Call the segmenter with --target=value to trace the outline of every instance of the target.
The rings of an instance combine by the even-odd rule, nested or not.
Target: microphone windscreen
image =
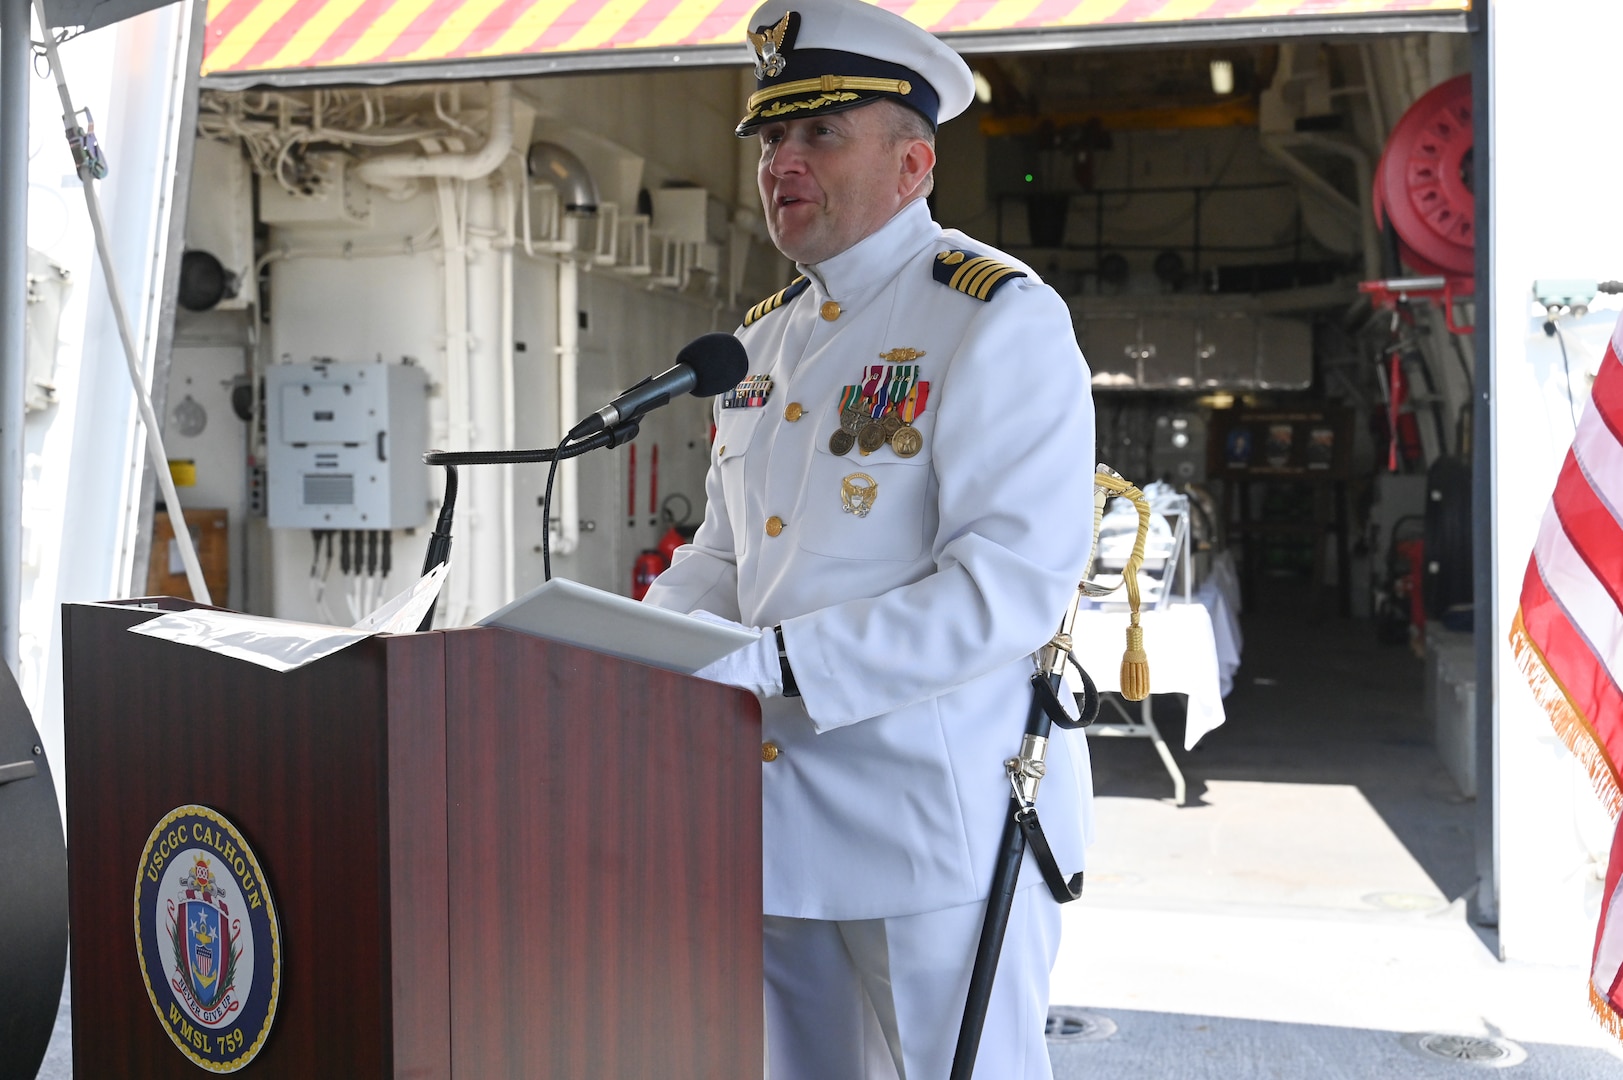
[[[734,387],[744,379],[748,371],[748,358],[745,348],[737,338],[728,333],[714,332],[703,335],[689,343],[679,353],[675,361],[691,368],[696,375],[696,383],[690,394],[697,397],[710,397]]]

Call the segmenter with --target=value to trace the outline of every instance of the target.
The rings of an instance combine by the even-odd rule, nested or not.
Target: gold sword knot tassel
[[[1091,572],[1093,556],[1098,544],[1105,500],[1110,494],[1127,498],[1134,504],[1138,517],[1135,543],[1122,573],[1122,582],[1126,587],[1130,613],[1130,622],[1126,632],[1126,645],[1120,669],[1120,692],[1126,700],[1141,701],[1151,693],[1150,675],[1140,622],[1140,598],[1138,577],[1144,557],[1151,515],[1147,499],[1139,488],[1102,463],[1095,473],[1095,505],[1093,547],[1090,551],[1087,572]],[[1094,597],[1107,595],[1116,588],[1097,585],[1084,577],[1079,593]],[[1067,620],[1074,620],[1075,601]],[[1071,626],[1065,625],[1061,632],[1069,632]]]

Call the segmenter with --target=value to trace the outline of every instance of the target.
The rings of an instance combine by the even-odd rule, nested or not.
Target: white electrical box
[[[356,363],[319,360],[308,363],[272,365],[266,373],[268,523],[273,527],[324,529],[402,529],[422,525],[428,516],[428,466],[423,463],[428,431],[428,378],[422,368],[407,364]]]
[[[708,193],[702,187],[658,189],[650,193],[652,205],[652,231],[670,240],[682,243],[704,243],[709,239],[708,218]]]

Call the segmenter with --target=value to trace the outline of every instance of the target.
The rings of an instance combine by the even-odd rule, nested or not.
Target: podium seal
[[[137,872],[134,901],[134,926],[139,965],[152,1005],[174,1044],[195,1064],[211,1072],[234,1072],[246,1066],[262,1047],[274,1020],[281,980],[281,938],[274,905],[256,857],[236,827],[216,811],[196,804],[174,808],[154,827],[144,847]]]

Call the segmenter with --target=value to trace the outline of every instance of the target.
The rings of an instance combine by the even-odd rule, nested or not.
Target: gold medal
[[[865,456],[874,452],[884,445],[886,437],[882,423],[869,421],[862,428],[857,437],[857,446],[861,453]]]
[[[864,473],[855,473],[842,478],[841,500],[843,510],[858,517],[866,517],[873,507],[877,496],[878,484],[872,477]]]
[[[840,419],[841,429],[854,437],[859,434],[866,419],[861,412],[853,408],[849,408],[841,412]]]
[[[879,423],[887,439],[892,438],[903,426],[903,422],[899,415],[893,412],[884,417]]]
[[[845,456],[856,443],[856,437],[842,428],[833,433],[829,440],[828,446],[831,453],[837,456]]]
[[[902,426],[891,435],[889,442],[893,449],[900,457],[909,458],[916,456],[923,448],[923,438],[916,428],[909,426]]]

